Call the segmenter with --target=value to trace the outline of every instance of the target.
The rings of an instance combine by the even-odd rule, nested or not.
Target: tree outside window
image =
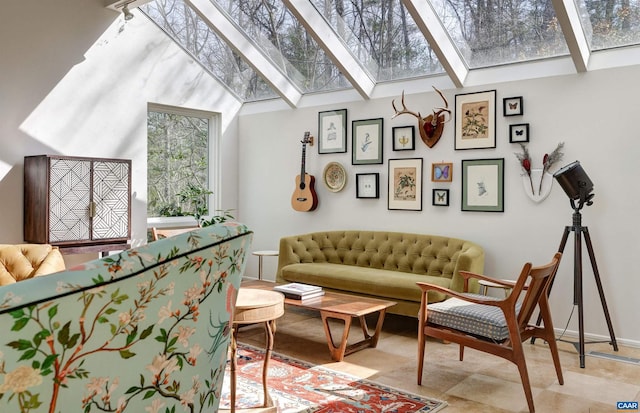
[[[212,193],[209,189],[209,154],[210,118],[197,115],[150,109],[148,113],[147,179],[147,213],[149,217],[193,216],[198,221],[209,212],[209,197]]]

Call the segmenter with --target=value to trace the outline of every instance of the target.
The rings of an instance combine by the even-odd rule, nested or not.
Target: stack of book
[[[276,291],[278,291],[284,294],[286,298],[300,300],[304,300],[317,297],[323,296],[324,294],[322,287],[299,283],[290,283],[288,284],[278,285],[273,288]]]

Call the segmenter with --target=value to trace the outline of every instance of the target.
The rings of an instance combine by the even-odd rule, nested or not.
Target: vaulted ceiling
[[[574,72],[584,72],[608,66],[640,64],[640,0],[376,0],[106,0],[108,7],[120,10],[136,7],[198,61],[239,99],[246,102],[279,97],[294,108],[305,94],[353,88],[365,99],[370,98],[376,86],[384,83],[433,76],[447,76],[455,87],[465,87],[472,73],[495,68],[515,67],[527,62],[541,62],[562,59],[570,61]]]

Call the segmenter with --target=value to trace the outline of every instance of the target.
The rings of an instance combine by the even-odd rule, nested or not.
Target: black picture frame
[[[459,94],[455,94],[455,129],[454,150],[483,149],[487,149],[496,148],[496,90],[487,90],[487,91]]]
[[[333,110],[318,112],[318,154],[343,153],[347,152],[347,109]]]
[[[510,116],[516,116],[523,115],[523,99],[521,95],[516,97],[509,97],[503,99],[503,116],[507,117]]]
[[[529,142],[530,138],[529,123],[523,123],[521,124],[515,124],[509,125],[509,139],[510,143],[522,143]]]
[[[432,191],[432,205],[435,206],[449,206],[449,189],[445,189],[435,188]]]
[[[415,126],[410,125],[408,126],[397,126],[392,128],[392,147],[393,151],[415,150]]]
[[[422,211],[423,165],[423,158],[405,158],[403,159],[389,159],[388,166],[388,210],[405,210]]]
[[[356,176],[356,198],[373,199],[379,198],[379,173],[357,173]]]

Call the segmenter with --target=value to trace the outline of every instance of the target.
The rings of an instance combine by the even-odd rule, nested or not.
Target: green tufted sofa
[[[321,286],[327,290],[380,298],[396,301],[397,305],[389,308],[388,312],[417,318],[422,292],[415,282],[420,281],[432,283],[458,291],[462,291],[463,279],[459,274],[461,270],[484,273],[484,250],[479,245],[465,240],[431,235],[377,231],[325,231],[284,237],[280,239],[278,266],[276,277],[278,283],[297,282]],[[445,295],[431,291],[429,295],[429,302],[444,301]],[[473,280],[470,285],[470,292],[478,292],[477,280]]]

